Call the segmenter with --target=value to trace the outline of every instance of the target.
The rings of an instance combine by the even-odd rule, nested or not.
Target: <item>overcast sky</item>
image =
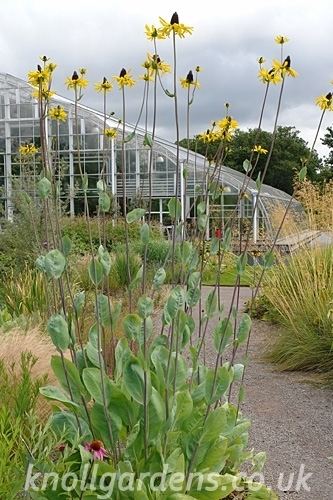
[[[201,132],[214,120],[223,117],[225,101],[230,103],[232,115],[239,121],[241,128],[253,127],[257,124],[264,87],[257,79],[257,57],[264,56],[270,65],[270,59],[279,57],[279,47],[274,41],[274,35],[281,34],[288,36],[290,41],[285,48],[285,55],[291,55],[292,65],[299,73],[299,78],[286,81],[280,124],[294,126],[301,131],[302,137],[311,143],[319,120],[320,110],[314,104],[314,98],[331,90],[333,74],[332,41],[332,0],[234,0],[230,1],[212,0],[204,2],[184,0],[178,2],[155,0],[1,0],[0,70],[25,79],[28,70],[34,68],[40,55],[47,55],[58,64],[55,80],[55,89],[59,94],[71,97],[64,84],[64,78],[80,67],[88,67],[88,79],[92,83],[119,73],[121,67],[130,68],[136,77],[143,72],[141,65],[148,50],[152,51],[152,44],[145,39],[144,24],[157,24],[159,15],[169,20],[173,12],[177,10],[181,22],[194,27],[193,36],[177,40],[179,78],[199,64],[203,69],[200,78],[201,88],[197,93],[191,111],[191,135]],[[171,140],[175,140],[171,99],[160,94],[158,109],[158,134]],[[138,79],[138,85],[127,92],[128,121],[135,123],[142,96],[143,82]],[[271,89],[269,102],[262,127],[271,131],[279,87]],[[85,93],[83,103],[101,110],[101,96],[95,93],[92,85]],[[171,63],[171,40],[159,41],[158,52],[161,57]],[[115,88],[109,99],[109,110],[121,114],[120,92]],[[181,123],[181,136],[185,136],[185,91],[180,91]],[[332,121],[332,113],[325,117],[321,136]],[[167,77],[164,84],[171,90],[171,77]],[[324,155],[327,150],[318,143],[318,151]]]

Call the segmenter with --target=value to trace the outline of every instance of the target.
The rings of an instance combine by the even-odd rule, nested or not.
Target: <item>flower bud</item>
[[[287,56],[285,60],[284,61],[283,66],[287,68],[290,68],[291,64],[291,61],[290,56]]]
[[[179,17],[177,12],[174,12],[174,13],[171,18],[170,24],[172,25],[177,24],[179,24]]]
[[[193,84],[194,79],[192,71],[190,70],[187,75],[186,78],[187,83],[191,84],[192,82]]]

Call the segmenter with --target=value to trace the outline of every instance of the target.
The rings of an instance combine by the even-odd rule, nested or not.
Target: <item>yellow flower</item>
[[[282,62],[278,60],[273,60],[273,67],[275,71],[280,73],[282,77],[286,76],[297,77],[298,75],[297,71],[292,68],[291,67],[291,61],[290,56],[287,56],[285,60]]]
[[[40,65],[38,65],[38,69],[37,70],[28,72],[28,82],[32,85],[38,88],[40,84],[43,84],[49,82],[50,74],[46,69],[42,69]]]
[[[216,141],[220,139],[219,134],[216,132],[212,130],[207,129],[207,131],[202,133],[198,135],[198,137],[202,142],[207,143],[211,143]]]
[[[135,85],[135,81],[129,72],[127,72],[123,67],[119,75],[114,77],[118,84],[119,88],[123,88],[126,86],[131,87]]]
[[[234,130],[230,129],[221,129],[218,133],[218,134],[220,140],[229,141],[227,142],[231,141]]]
[[[269,70],[265,68],[261,68],[258,73],[258,77],[262,82],[266,84],[271,83],[276,84],[281,83],[282,79],[279,72],[273,68]]]
[[[51,98],[51,97],[55,95],[55,92],[52,91],[47,88],[42,88],[41,91],[41,98],[45,100],[45,101],[49,101]],[[37,99],[39,99],[40,95],[40,93],[39,89],[37,89],[33,91],[32,96]]]
[[[112,90],[113,86],[111,82],[106,79],[106,77],[104,77],[102,82],[96,83],[95,86],[95,90],[98,92],[108,92]]]
[[[86,71],[83,67],[79,70],[81,75],[80,77],[76,71],[74,71],[72,77],[67,77],[66,80],[66,84],[68,89],[70,89],[81,88],[79,89],[86,88],[88,85],[88,80],[82,75],[84,75]]]
[[[230,116],[227,116],[221,120],[220,119],[217,123],[217,125],[222,131],[227,130],[233,130],[237,128],[238,128],[238,122]]]
[[[54,120],[59,121],[65,122],[67,118],[67,114],[68,114],[62,106],[58,105],[58,106],[50,108],[48,114],[49,117]]]
[[[30,143],[26,144],[24,144],[19,146],[19,154],[22,156],[32,156],[38,152],[38,148],[36,148],[34,144]]]
[[[289,40],[290,39],[285,36],[281,35],[277,35],[274,39],[277,44],[279,44],[283,45],[283,44],[288,42]]]
[[[333,96],[331,92],[327,93],[329,94],[323,95],[322,95],[316,98],[315,102],[323,111],[326,110],[333,111]]]
[[[260,145],[255,145],[252,150],[253,152],[257,152],[258,154],[262,154],[266,155],[268,151],[268,150],[264,148]]]
[[[145,27],[145,32],[147,39],[152,41],[155,39],[164,39],[166,38],[160,28],[158,30],[154,25],[150,25],[146,24]]]
[[[105,130],[105,136],[109,138],[115,138],[117,136],[117,132],[118,132],[116,128],[108,128],[106,129]]]
[[[181,78],[180,81],[182,87],[185,88],[190,88],[191,86],[195,88],[201,87],[198,81],[194,79],[192,71],[189,71],[189,72],[186,77],[187,78]]]
[[[52,63],[50,63],[45,66],[45,70],[49,72],[50,74],[54,71],[57,66],[56,64],[51,62]]]
[[[149,81],[153,81],[153,79],[154,79],[152,74],[148,69],[147,72],[144,74],[138,77],[141,79],[147,82]]]
[[[184,38],[186,34],[191,35],[193,31],[193,27],[187,26],[179,22],[179,17],[176,11],[172,16],[170,23],[166,21],[160,16],[159,19],[161,26],[159,30],[161,34],[165,37],[169,37],[172,32],[173,32],[181,38]]]
[[[171,66],[160,58],[158,54],[153,54],[147,53],[147,57],[142,66],[147,69],[147,73],[153,73],[158,70],[161,73],[170,73],[171,71]]]

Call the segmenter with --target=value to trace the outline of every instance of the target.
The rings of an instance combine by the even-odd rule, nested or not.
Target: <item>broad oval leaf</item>
[[[85,303],[85,291],[81,291],[77,293],[76,293],[73,299],[73,305],[77,316],[80,316],[83,310]]]
[[[104,328],[109,328],[111,325],[111,305],[109,302],[109,297],[103,294],[98,294],[97,297],[97,310],[96,312],[98,317],[101,324]]]
[[[168,208],[170,217],[174,220],[178,220],[180,218],[181,214],[181,203],[179,199],[177,199],[174,197],[175,198],[171,198],[168,203]]]
[[[149,297],[145,296],[141,296],[138,300],[137,308],[140,316],[143,318],[147,318],[149,315],[150,317],[153,312],[153,300]]]
[[[220,321],[213,331],[213,341],[216,352],[222,354],[230,339],[233,335],[233,328],[231,322],[228,318],[224,318],[224,319]]]
[[[51,191],[51,183],[49,179],[45,177],[43,177],[37,184],[37,189],[39,197],[44,200],[44,199],[48,198],[49,195]]]
[[[66,260],[64,256],[57,248],[48,252],[45,257],[44,262],[44,266],[47,274],[55,279],[59,279],[63,273],[66,265]]]
[[[221,399],[229,387],[233,377],[233,373],[223,366],[218,368],[216,374],[216,379],[214,375],[214,370],[208,370],[205,381],[205,399],[207,404],[212,404]]]
[[[69,253],[70,254],[72,247],[72,243],[70,239],[67,235],[64,235],[62,238],[61,243],[62,251],[65,257],[68,257]]]
[[[250,161],[247,159],[245,159],[243,163],[243,168],[247,174],[250,170],[251,170],[252,166]]]
[[[132,357],[127,363],[124,368],[123,375],[123,382],[126,389],[130,396],[138,403],[142,405],[144,402],[144,371],[137,359]],[[149,375],[147,372],[147,398],[148,402],[152,391]]]
[[[143,244],[146,245],[148,244],[150,236],[150,229],[148,224],[146,223],[145,223],[141,226],[140,231],[140,238]]]
[[[307,174],[307,168],[305,165],[300,171],[298,177],[299,177],[299,181],[302,182],[303,182]]]
[[[96,185],[98,191],[101,192],[105,191],[105,182],[101,179],[99,180],[98,181]]]
[[[166,278],[166,272],[164,268],[162,267],[157,270],[153,279],[153,286],[154,288],[158,288],[163,285],[164,282]]]
[[[138,341],[139,338],[141,333],[142,324],[143,322],[141,317],[137,314],[128,314],[125,318],[123,322],[123,326],[125,334],[129,341],[130,340],[134,340]]]
[[[214,288],[211,292],[210,291],[206,300],[205,307],[205,312],[208,318],[211,318],[214,314],[216,312],[217,306],[217,294],[215,289]]]
[[[198,215],[200,215],[205,214],[206,210],[206,203],[204,201],[200,202],[197,206],[197,211]]]
[[[241,344],[245,342],[248,338],[251,329],[252,323],[251,317],[246,313],[245,312],[242,316],[239,326],[238,330],[237,339],[238,343]]]
[[[236,265],[237,273],[240,277],[243,273],[244,274],[246,268],[248,257],[247,258],[247,253],[242,253],[244,254],[240,255],[238,259]]]
[[[171,319],[174,319],[176,315],[178,310],[183,306],[184,302],[184,292],[182,288],[180,286],[176,286],[171,292],[166,304],[166,307]]]
[[[97,286],[102,280],[104,275],[103,268],[102,264],[95,258],[92,258],[92,259],[89,264],[88,270],[89,276],[93,284]]]
[[[101,191],[99,195],[99,209],[104,213],[109,211],[111,206],[111,200],[109,195],[105,191]]]
[[[68,325],[63,316],[59,314],[54,314],[56,315],[51,316],[47,324],[47,330],[51,337],[53,343],[58,350],[65,351],[69,347],[70,341],[70,337],[69,332]]]
[[[48,385],[50,386],[40,387],[39,391],[42,395],[48,399],[66,404],[66,405],[74,407],[79,408],[79,405],[71,400],[62,390],[56,387],[52,386]]]
[[[73,362],[68,359],[64,357],[63,359],[59,356],[51,356],[51,365],[52,369],[58,380],[63,389],[67,392],[72,394],[75,402],[80,403],[83,396],[87,400],[89,399],[89,395],[86,390],[81,380],[79,372]]]
[[[141,208],[135,208],[127,214],[126,219],[127,223],[130,224],[139,220],[145,215],[146,211],[145,209]]]
[[[82,373],[83,382],[86,388],[93,399],[98,403],[104,405],[104,397],[107,405],[109,405],[111,400],[112,387],[109,379],[104,372],[97,368],[85,368]],[[102,385],[102,381],[101,377],[103,377],[104,395],[103,394]]]
[[[206,230],[208,222],[208,216],[205,214],[200,214],[197,219],[197,222],[199,231],[203,232]]]

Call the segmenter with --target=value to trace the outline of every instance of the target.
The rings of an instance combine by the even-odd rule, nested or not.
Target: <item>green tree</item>
[[[264,182],[267,184],[282,190],[288,193],[292,193],[293,189],[293,180],[296,173],[301,167],[301,159],[309,158],[310,154],[310,149],[305,140],[300,137],[300,132],[293,127],[284,127],[280,126],[277,131],[276,140],[271,159]],[[265,149],[269,150],[272,139],[272,133],[265,131],[261,131],[257,140],[256,139],[257,129],[251,129],[244,131],[238,129],[229,145],[229,151],[224,162],[226,166],[243,172],[243,161],[249,158],[253,147],[255,143],[259,144]],[[208,159],[213,158],[218,147],[218,143],[212,143],[207,146],[199,139],[194,139],[190,140],[190,149],[197,150],[198,153],[206,155]],[[318,174],[322,168],[322,162],[315,150],[308,164],[308,178],[313,181],[317,180]],[[259,172],[263,172],[266,161],[267,155],[260,155],[253,177],[255,179]],[[180,141],[182,146],[187,147],[187,139]]]

